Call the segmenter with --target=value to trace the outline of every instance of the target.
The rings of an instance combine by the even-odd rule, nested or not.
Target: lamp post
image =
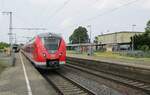
[[[92,45],[92,39],[91,35],[92,31],[91,25],[86,26],[89,28],[90,34],[90,40],[89,41],[90,45],[90,49],[88,55],[92,55],[93,54]]]
[[[134,37],[132,35],[132,42],[131,40],[132,46],[132,51],[134,51]],[[133,24],[132,27],[132,32],[134,32],[134,27],[137,25]]]
[[[91,31],[92,33],[91,25],[87,25],[87,27],[88,27],[90,32],[90,36],[89,43],[91,43]]]

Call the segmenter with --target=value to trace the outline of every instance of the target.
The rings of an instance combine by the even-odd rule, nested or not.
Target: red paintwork
[[[44,44],[42,42],[40,37],[38,36],[36,36],[33,42],[27,44],[23,47],[23,51],[27,53],[30,57],[30,58],[36,62],[46,62],[46,59],[51,60],[57,59],[58,60],[61,62],[62,61],[66,63],[66,48],[65,41],[61,38],[60,44],[58,50],[53,54],[48,53],[48,52],[44,46]],[[43,53],[47,54],[46,55],[46,57],[44,57]]]

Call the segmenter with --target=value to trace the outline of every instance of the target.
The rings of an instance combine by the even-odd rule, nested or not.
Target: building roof
[[[115,34],[118,33],[116,34],[127,33],[139,33],[140,34],[144,32],[134,31],[135,32],[131,31],[119,31],[121,32],[116,32],[105,34],[99,35],[97,36],[101,36],[108,35]]]
[[[67,46],[86,46],[97,45],[94,43],[82,43],[78,44],[67,44]]]

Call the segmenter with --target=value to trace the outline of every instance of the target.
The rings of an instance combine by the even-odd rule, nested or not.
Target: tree
[[[96,36],[94,40],[94,43],[98,44],[98,36]]]
[[[80,26],[76,29],[75,29],[73,33],[69,38],[70,43],[72,44],[85,43],[89,42],[89,37],[87,31],[88,33],[87,29],[81,26]]]
[[[8,44],[4,42],[0,42],[0,49],[5,49],[3,48],[9,47],[9,44]]]
[[[150,19],[147,23],[147,27],[145,28],[145,32],[146,34],[150,34]]]
[[[143,34],[139,35],[134,35],[132,40],[132,36],[131,38],[131,41],[134,40],[133,43],[134,41],[134,48],[140,50],[146,50],[144,51],[150,50],[150,19],[147,23],[147,25],[145,29],[145,32]]]

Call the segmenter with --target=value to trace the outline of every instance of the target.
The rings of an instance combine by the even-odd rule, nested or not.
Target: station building
[[[135,36],[133,35],[138,35],[143,33],[144,32],[140,32],[126,31],[121,31],[119,32],[111,33],[99,35],[96,38],[98,39],[95,39],[97,43],[88,43],[72,44],[67,44],[67,49],[70,50],[74,50],[79,51],[88,52],[88,51],[92,46],[92,48],[95,52],[96,50],[109,51],[114,51],[127,50],[131,50],[131,37]]]
[[[135,36],[133,35],[138,35],[143,33],[144,32],[140,32],[126,31],[122,31],[113,33],[98,35],[97,38],[98,49],[101,49],[102,48],[106,50],[106,51],[110,51],[125,50],[130,50],[131,48],[131,37]]]

